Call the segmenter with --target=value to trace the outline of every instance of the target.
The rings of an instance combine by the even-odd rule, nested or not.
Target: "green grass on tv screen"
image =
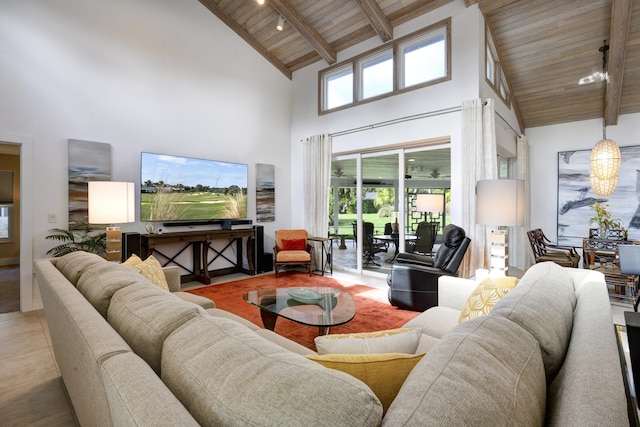
[[[246,218],[246,195],[232,198],[219,193],[196,192],[188,193],[164,193],[160,194],[146,193],[141,194],[141,221],[184,220],[198,220],[240,218]]]

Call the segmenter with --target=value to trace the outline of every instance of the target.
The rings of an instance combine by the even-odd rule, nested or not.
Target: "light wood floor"
[[[26,313],[19,312],[0,314],[0,425],[21,427],[34,426],[56,427],[61,426],[77,426],[67,398],[54,357],[44,311],[40,310]],[[624,325],[624,317],[623,312],[629,310],[629,306],[622,306],[612,303],[613,323]],[[368,284],[377,287],[387,287],[383,279],[356,275]],[[344,275],[355,277],[347,273],[335,271],[333,277]],[[237,277],[225,277],[225,281],[247,277],[245,274]],[[183,287],[188,288],[202,285],[191,283]],[[626,357],[628,358],[628,346],[625,346]],[[626,334],[623,334],[623,343],[626,343]]]
[[[0,424],[7,426],[25,427],[30,426],[44,426],[51,427],[76,425],[60,376],[54,357],[47,325],[43,310],[25,313],[17,312],[0,314]]]

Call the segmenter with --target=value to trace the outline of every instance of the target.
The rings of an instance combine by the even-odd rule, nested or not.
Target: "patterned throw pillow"
[[[164,290],[169,291],[169,287],[163,270],[161,264],[151,255],[143,262],[137,255],[133,254],[130,258],[125,261],[123,265],[136,269],[139,273],[153,284]]]
[[[489,314],[495,304],[511,289],[517,285],[517,278],[504,276],[502,277],[489,277],[483,280],[474,290],[470,295],[464,305],[459,318],[459,324],[470,319]]]
[[[306,357],[329,368],[339,370],[349,374],[365,383],[376,395],[382,404],[384,413],[394,400],[405,380],[417,363],[423,358],[425,354],[412,355],[397,353],[386,353],[384,354],[339,354],[317,355],[307,355]]]

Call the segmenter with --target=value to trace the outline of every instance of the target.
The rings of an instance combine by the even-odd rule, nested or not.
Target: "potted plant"
[[[595,211],[595,216],[591,218],[591,222],[597,224],[599,232],[599,237],[602,239],[606,239],[610,230],[622,230],[624,233],[624,230],[621,225],[621,221],[618,219],[611,219],[612,215],[608,208],[609,205],[606,203],[601,203],[597,202],[590,208]]]
[[[84,251],[96,254],[105,257],[106,255],[106,232],[99,232],[95,234],[96,230],[91,229],[87,224],[84,229],[76,230],[68,230],[57,228],[50,230],[50,234],[44,238],[50,240],[54,240],[62,243],[54,247],[47,251],[47,255],[58,257],[76,251]]]

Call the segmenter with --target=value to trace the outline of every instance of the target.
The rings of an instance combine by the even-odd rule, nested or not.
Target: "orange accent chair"
[[[277,230],[275,234],[276,242],[274,248],[275,262],[274,266],[275,270],[275,276],[278,277],[278,271],[280,267],[291,265],[306,265],[310,276],[312,273],[312,258],[313,246],[310,245],[307,240],[308,235],[306,230],[300,229],[298,230]]]

